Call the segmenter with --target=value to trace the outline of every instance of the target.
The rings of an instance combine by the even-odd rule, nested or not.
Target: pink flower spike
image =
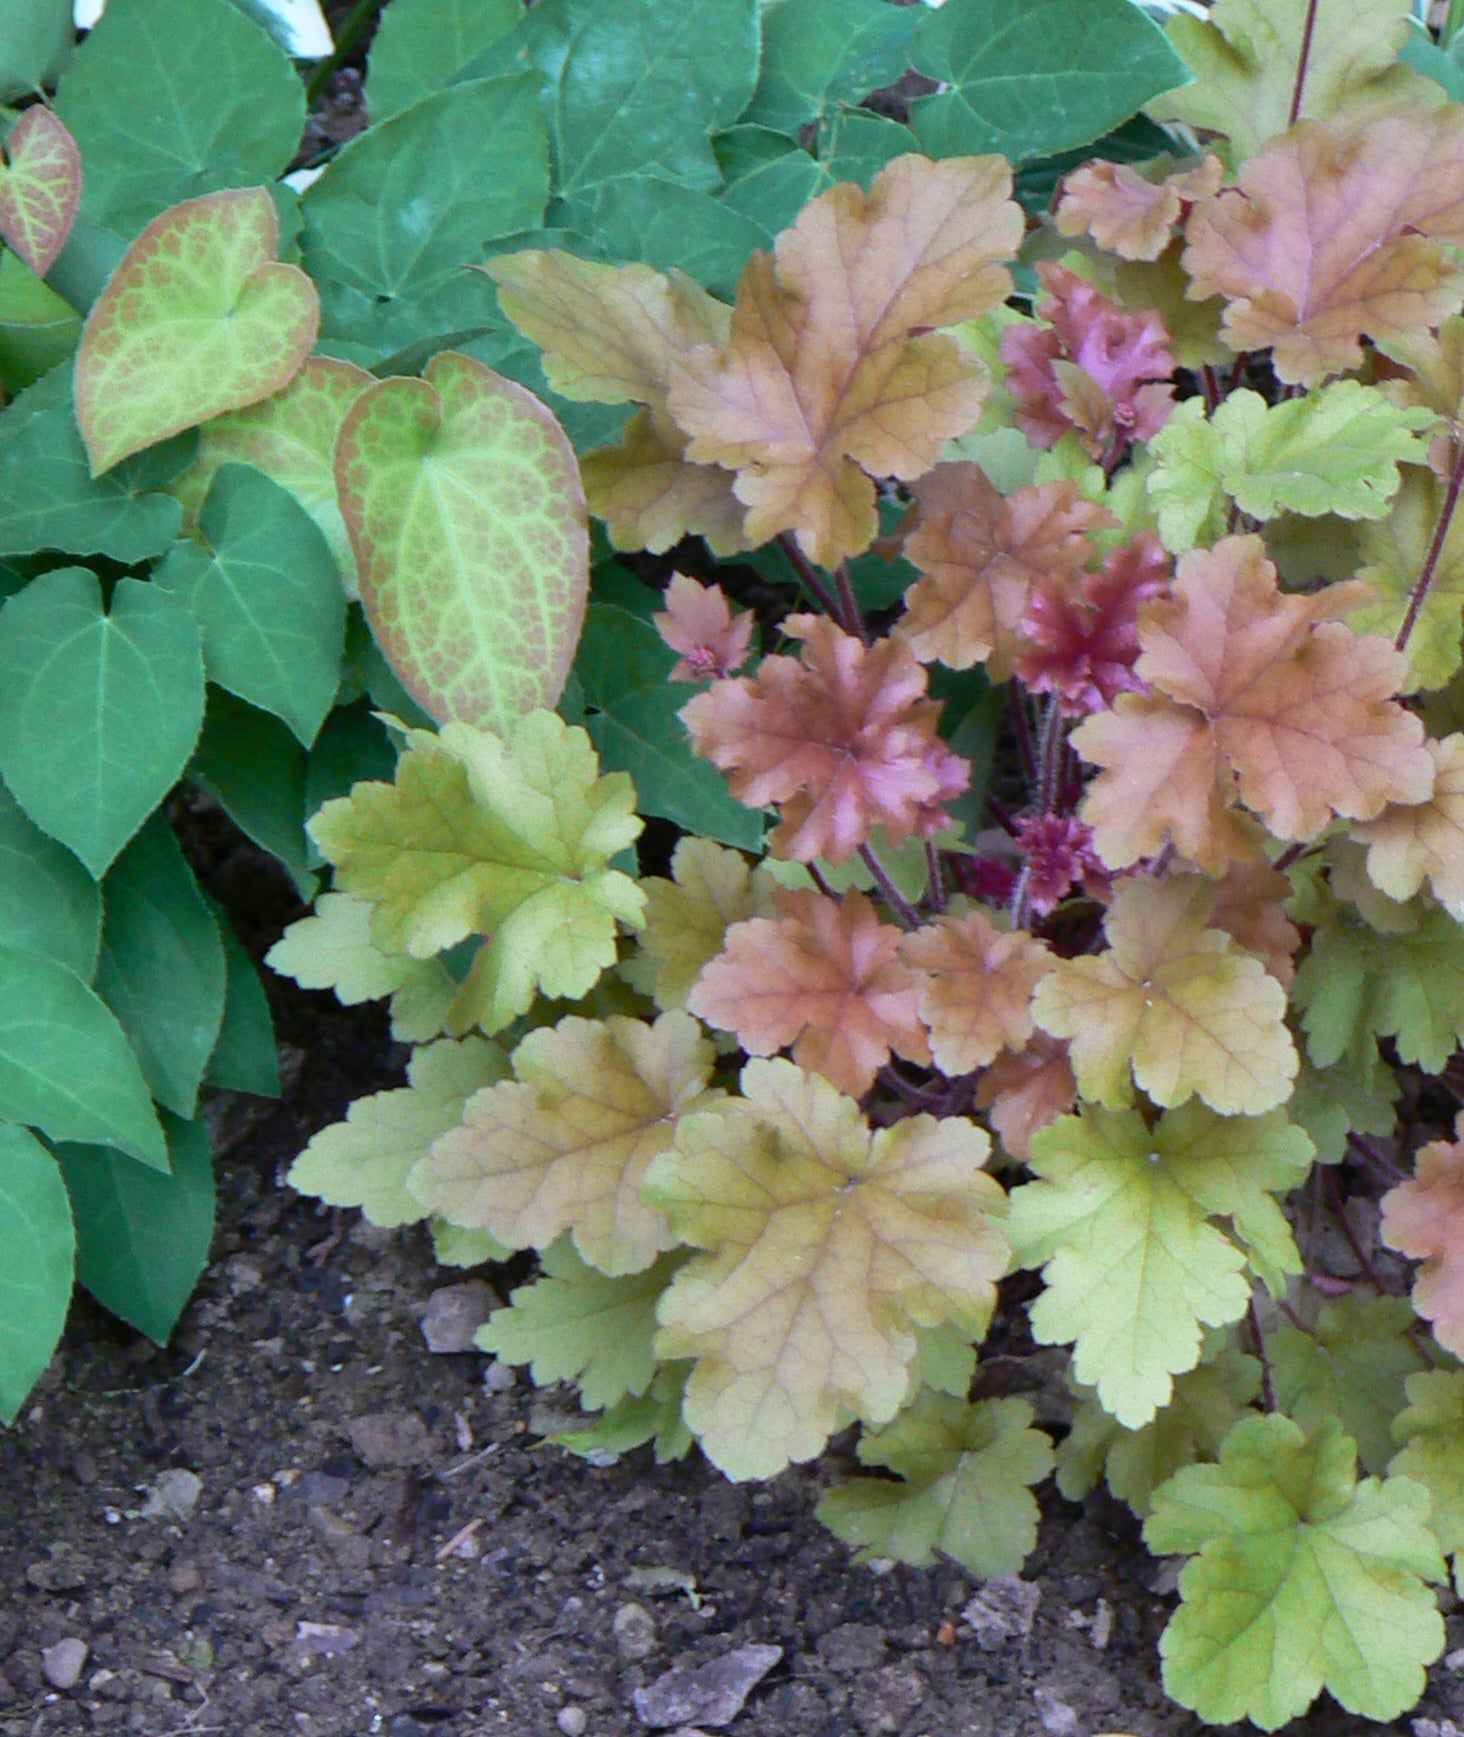
[[[1106,890],[1109,876],[1093,847],[1091,828],[1078,819],[1050,815],[1029,817],[1019,823],[1016,842],[1027,858],[1028,897],[1033,914],[1041,918],[1049,914],[1067,895],[1073,885],[1080,882],[1097,895]]]
[[[749,611],[733,612],[724,591],[715,584],[705,586],[683,574],[673,574],[666,593],[667,608],[652,619],[665,644],[682,655],[670,672],[670,680],[692,682],[725,678],[741,668],[749,656],[756,617]]]

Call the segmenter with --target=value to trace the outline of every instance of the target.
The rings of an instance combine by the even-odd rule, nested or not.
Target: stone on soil
[[[68,1637],[42,1650],[42,1668],[47,1681],[58,1690],[70,1690],[79,1680],[89,1653],[87,1642],[75,1637]]]
[[[474,1334],[487,1319],[495,1302],[488,1286],[478,1279],[439,1288],[429,1296],[421,1324],[422,1333],[429,1350],[436,1354],[449,1354],[476,1350]]]
[[[677,1666],[634,1694],[633,1701],[638,1718],[649,1727],[685,1726],[693,1724],[715,1728],[729,1724],[740,1713],[751,1691],[783,1655],[780,1646],[754,1644],[742,1647],[700,1667]]]

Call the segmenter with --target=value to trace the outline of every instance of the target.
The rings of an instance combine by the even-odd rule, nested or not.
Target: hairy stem
[[[861,615],[848,571],[847,563],[840,563],[835,575],[837,589],[845,624],[849,631],[854,632],[867,647],[871,642],[871,637]]]
[[[867,844],[861,844],[858,853],[872,875],[881,895],[904,927],[911,929],[919,927],[920,919],[915,907],[905,898],[872,848]]]
[[[1062,788],[1062,775],[1066,742],[1066,721],[1055,696],[1049,699],[1043,719],[1039,752],[1039,774],[1038,810],[1043,816],[1053,813],[1057,808]]]
[[[1296,76],[1289,115],[1288,126],[1294,126],[1300,118],[1318,8],[1318,0],[1308,0],[1304,23]]]
[[[824,612],[840,625],[847,628],[849,624],[844,620],[840,601],[813,565],[803,554],[791,534],[783,533],[778,536],[778,542],[803,585]]]
[[[932,911],[938,915],[945,911],[947,903],[947,890],[944,871],[939,851],[932,841],[926,841],[925,848],[929,886],[929,900]]]
[[[1445,498],[1423,568],[1411,594],[1407,611],[1394,645],[1400,652],[1406,649],[1435,576],[1464,485],[1464,440],[1460,440]]]

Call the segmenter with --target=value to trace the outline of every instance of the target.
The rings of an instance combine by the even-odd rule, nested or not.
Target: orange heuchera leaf
[[[1099,247],[1129,261],[1155,261],[1162,255],[1191,204],[1216,193],[1222,182],[1225,168],[1218,157],[1208,154],[1199,165],[1152,182],[1129,165],[1099,160],[1084,165],[1065,178],[1054,216],[1058,233],[1070,237],[1090,235]]]
[[[922,988],[919,974],[900,958],[902,931],[880,922],[874,906],[863,894],[853,889],[839,901],[805,890],[779,894],[779,919],[755,918],[729,928],[723,952],[709,963],[686,999],[689,1010],[719,1029],[734,1031],[748,1053],[765,1056],[792,1044],[794,1060],[856,1098],[868,1089],[893,1052],[915,1062],[929,1062],[930,1050],[919,1014]]]
[[[1458,1355],[1464,1355],[1464,1118],[1456,1121],[1456,1142],[1437,1141],[1426,1145],[1417,1153],[1414,1177],[1389,1191],[1382,1199],[1381,1239],[1391,1248],[1424,1264],[1414,1283],[1413,1304],[1419,1314],[1433,1323],[1435,1336],[1444,1347]]]
[[[1034,1012],[1037,1023],[1051,1035],[1071,1040],[1071,1059],[1083,1098],[1111,1108],[1127,1108],[1133,1101],[1133,1082],[1160,1106],[1173,1107],[1197,1095],[1221,1114],[1260,1114],[1287,1101],[1299,1060],[1284,1023],[1286,992],[1256,959],[1240,951],[1228,934],[1207,926],[1215,890],[1199,876],[1177,875],[1162,881],[1132,879],[1119,886],[1105,921],[1109,951],[1057,962],[1035,990]]]
[[[716,553],[729,554],[748,547],[741,533],[742,509],[732,494],[731,472],[685,459],[686,438],[667,411],[666,396],[677,362],[698,346],[727,341],[731,311],[679,270],[664,274],[640,263],[616,267],[583,260],[561,251],[527,250],[502,256],[482,268],[499,284],[502,310],[541,351],[546,378],[561,395],[577,401],[639,404],[618,446],[587,455],[582,467],[589,508],[606,522],[615,546],[661,552],[689,534],[705,536]]]
[[[930,1030],[931,1048],[938,1068],[950,1075],[966,1073],[991,1062],[1004,1049],[1020,1049],[1032,1034],[1031,992],[1050,967],[1051,957],[1043,944],[1024,932],[1004,932],[981,910],[972,910],[964,915],[947,917],[905,936],[900,948],[904,959],[923,973],[926,981],[920,996],[920,1010]]]
[[[1010,677],[1013,658],[1023,643],[1018,629],[1039,584],[1052,580],[1076,591],[1081,574],[1095,555],[1090,533],[1119,524],[1114,514],[1084,497],[1075,483],[1063,480],[1022,488],[1004,499],[979,467],[966,462],[940,465],[918,483],[902,552],[924,575],[906,593],[906,613],[897,631],[919,658],[962,670],[984,661],[994,682]]]
[[[1159,851],[1170,838],[1181,855],[1217,876],[1232,862],[1258,859],[1254,831],[1234,805],[1243,800],[1278,838],[1301,841],[1315,838],[1336,815],[1370,820],[1390,802],[1423,802],[1432,790],[1433,772],[1420,721],[1391,698],[1407,678],[1407,660],[1381,638],[1359,636],[1331,618],[1357,605],[1359,586],[1342,582],[1311,596],[1282,595],[1260,538],[1226,537],[1211,550],[1193,549],[1179,563],[1172,597],[1149,603],[1140,615],[1138,674],[1153,692],[1121,695],[1113,710],[1083,720],[1071,737],[1082,757],[1104,769],[1091,786],[1083,809],[1105,863],[1120,868]]]
[[[981,361],[936,330],[994,310],[1011,291],[1010,273],[999,263],[1013,257],[1024,233],[1021,210],[1010,198],[1010,167],[998,157],[958,158],[935,162],[907,154],[882,169],[868,191],[842,183],[809,204],[770,255],[755,253],[742,275],[728,346],[698,351],[683,365],[669,395],[672,414],[691,438],[688,456],[737,470],[737,497],[748,506],[747,535],[754,544],[793,531],[807,556],[829,567],[867,548],[879,531],[873,477],[917,478],[934,464],[943,441],[968,431],[979,417],[988,387]]]
[[[0,237],[38,277],[44,277],[51,269],[70,235],[80,204],[82,188],[81,155],[75,139],[56,113],[41,102],[26,110],[7,135],[0,159]]]
[[[1295,975],[1295,954],[1301,942],[1301,934],[1288,918],[1284,906],[1294,892],[1287,876],[1267,863],[1234,864],[1217,885],[1208,925],[1231,935],[1243,948],[1259,957],[1269,973],[1288,989]]]
[[[905,643],[888,638],[869,648],[819,615],[795,615],[783,622],[785,633],[806,643],[805,661],[783,656],[765,657],[755,677],[717,682],[680,711],[698,753],[728,773],[733,795],[753,809],[780,803],[783,820],[771,836],[773,855],[808,862],[821,856],[842,863],[880,826],[893,845],[915,835],[927,838],[950,823],[942,804],[965,788],[970,768],[936,736],[940,705],[926,697],[927,674]]]
[[[1401,903],[1417,894],[1426,875],[1437,898],[1457,915],[1464,906],[1464,735],[1456,734],[1425,744],[1437,771],[1432,797],[1418,805],[1390,807],[1378,818],[1355,829],[1355,838],[1368,846],[1367,873],[1376,888]]]
[[[987,1112],[988,1119],[1007,1153],[1022,1163],[1030,1157],[1032,1136],[1071,1110],[1076,1101],[1078,1088],[1065,1044],[1038,1031],[1024,1049],[1003,1051],[983,1073],[976,1096],[976,1105]]]
[[[1238,189],[1225,189],[1199,207],[1191,220],[1184,260],[1196,300],[1218,294],[1230,298],[1223,335],[1236,352],[1271,346],[1276,373],[1285,381],[1317,384],[1326,374],[1362,363],[1361,337],[1383,339],[1435,326],[1458,307],[1464,282],[1447,246],[1464,245],[1464,109],[1449,104],[1432,112],[1393,116],[1352,132],[1339,132],[1317,121],[1298,125],[1248,161],[1240,172]]]
[[[983,1336],[1010,1256],[1001,1225],[1007,1197],[983,1169],[989,1138],[967,1119],[918,1116],[872,1133],[853,1100],[787,1061],[751,1061],[741,1075],[742,1094],[680,1121],[674,1149],[653,1161],[645,1197],[669,1215],[680,1239],[703,1251],[679,1269],[658,1307],[657,1356],[697,1359],[685,1394],[685,1417],[712,1461],[733,1478],[766,1477],[817,1454],[850,1414],[874,1423],[889,1421],[908,1397],[922,1329],[949,1322],[970,1339]]]
[[[680,573],[674,573],[666,592],[667,608],[652,618],[664,643],[681,654],[668,679],[692,682],[729,676],[741,668],[749,656],[756,620],[750,611],[732,612],[727,596],[718,584],[704,585]]]

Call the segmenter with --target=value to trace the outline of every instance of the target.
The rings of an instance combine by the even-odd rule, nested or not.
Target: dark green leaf
[[[71,355],[79,339],[82,321],[73,309],[27,268],[17,255],[8,251],[0,253],[0,383],[10,395],[20,392]]]
[[[54,82],[70,55],[74,39],[72,24],[72,0],[0,0],[0,102],[10,103]]]
[[[310,754],[306,770],[303,804],[305,816],[313,815],[325,801],[348,794],[352,786],[358,781],[392,781],[398,760],[389,732],[373,714],[373,707],[365,702],[336,710],[327,721]],[[317,862],[324,860],[313,854],[311,860]]]
[[[543,374],[540,351],[514,328],[494,305],[492,326],[473,340],[454,347],[529,389],[552,410],[579,453],[615,443],[629,414],[628,406],[573,402],[562,398],[549,388]]]
[[[958,673],[937,664],[930,666],[932,695],[943,703],[940,731],[952,749],[971,764],[971,781],[966,791],[945,806],[956,821],[964,826],[967,841],[974,840],[985,825],[984,804],[991,777],[999,734],[1006,712],[1005,688],[992,686],[981,667]]]
[[[289,58],[262,29],[225,0],[114,0],[78,52],[57,94],[56,108],[80,145],[85,168],[83,214],[129,238],[169,206],[209,191],[268,183],[284,172],[296,152],[305,119],[304,89]]]
[[[1438,47],[1423,29],[1414,29],[1398,58],[1443,87],[1451,103],[1464,103],[1464,34],[1456,35],[1446,49]]]
[[[155,1099],[179,1115],[192,1116],[206,1065],[217,1041],[224,1010],[226,983],[225,957],[216,922],[164,817],[155,814],[115,863],[103,886],[105,916],[96,987],[125,1030]]]
[[[603,769],[628,771],[635,784],[640,812],[671,820],[687,830],[744,849],[761,849],[763,817],[733,800],[721,773],[692,754],[687,733],[676,714],[697,689],[668,679],[674,656],[651,624],[612,604],[591,603],[576,668],[588,710],[584,723],[599,751]]]
[[[43,574],[0,609],[0,775],[35,824],[75,852],[98,879],[179,777],[197,740],[204,710],[203,659],[197,626],[180,600],[144,582],[124,577],[112,591],[110,613],[104,608],[99,583],[88,569],[70,567]]]
[[[114,1145],[146,1165],[166,1167],[166,1149],[145,1081],[121,1027],[103,1002],[70,969],[37,955],[0,946],[0,1117],[35,1126],[54,1139],[78,1139]]]
[[[700,190],[657,177],[637,174],[601,184],[584,206],[577,226],[595,239],[597,250],[606,260],[617,263],[644,262],[660,270],[681,269],[723,300],[734,300],[740,275],[751,251],[767,246],[771,238],[759,223]]]
[[[1160,28],[1131,0],[965,0],[951,0],[939,10],[926,12],[919,22],[912,58],[917,69],[951,88],[915,101],[911,122],[922,149],[935,158],[1000,151],[1014,162],[1067,150],[1103,136],[1160,93],[1191,81],[1191,76]]]
[[[75,1244],[69,1198],[55,1159],[29,1132],[10,1123],[0,1123],[0,1422],[12,1425],[33,1385],[47,1367],[64,1327],[72,1293]]]
[[[212,900],[208,900],[223,944],[227,975],[226,999],[220,1033],[204,1077],[208,1084],[224,1089],[277,1098],[281,1089],[275,1033],[269,1004],[255,964],[237,939],[225,913]]]
[[[524,0],[394,0],[385,8],[370,51],[366,90],[367,108],[376,125],[441,90],[495,42],[524,19]]]
[[[280,718],[308,748],[333,702],[340,680],[346,599],[337,565],[315,520],[288,490],[246,464],[225,464],[216,475],[200,516],[209,550],[187,541],[178,543],[155,571],[154,583],[185,600],[200,629],[209,680]]]
[[[101,892],[74,856],[34,826],[5,787],[0,784],[0,944],[39,953],[67,966],[88,982],[93,977],[101,930]]]
[[[205,723],[189,771],[189,778],[214,797],[245,834],[284,864],[303,899],[313,897],[317,885],[310,864],[305,833],[305,752],[292,734],[272,716],[217,688],[210,688]]]
[[[918,8],[893,6],[886,0],[772,0],[764,7],[762,67],[757,88],[743,120],[793,135],[806,123],[821,119],[830,105],[840,102],[858,103],[870,91],[898,80],[907,71],[911,43],[920,14]]]
[[[828,173],[815,157],[782,135],[757,127],[738,127],[721,134],[715,143],[728,183],[721,202],[759,224],[770,242],[778,233],[790,226],[807,203],[833,184]]]
[[[77,1238],[76,1275],[100,1304],[160,1344],[166,1343],[206,1263],[214,1228],[215,1189],[208,1135],[202,1124],[167,1118],[171,1174],[161,1174],[126,1163],[116,1152],[92,1145],[62,1145],[56,1151],[71,1199]]]
[[[917,149],[916,142],[908,127],[891,119],[857,108],[835,108],[819,127],[818,158],[830,184],[851,181],[867,188],[876,174],[895,158]]]
[[[1122,163],[1142,162],[1175,149],[1174,140],[1160,128],[1143,116],[1136,116],[1099,140],[1066,152],[1028,162],[1016,175],[1015,194],[1028,212],[1036,215],[1048,209],[1061,179],[1074,169],[1091,160],[1100,159]]]

